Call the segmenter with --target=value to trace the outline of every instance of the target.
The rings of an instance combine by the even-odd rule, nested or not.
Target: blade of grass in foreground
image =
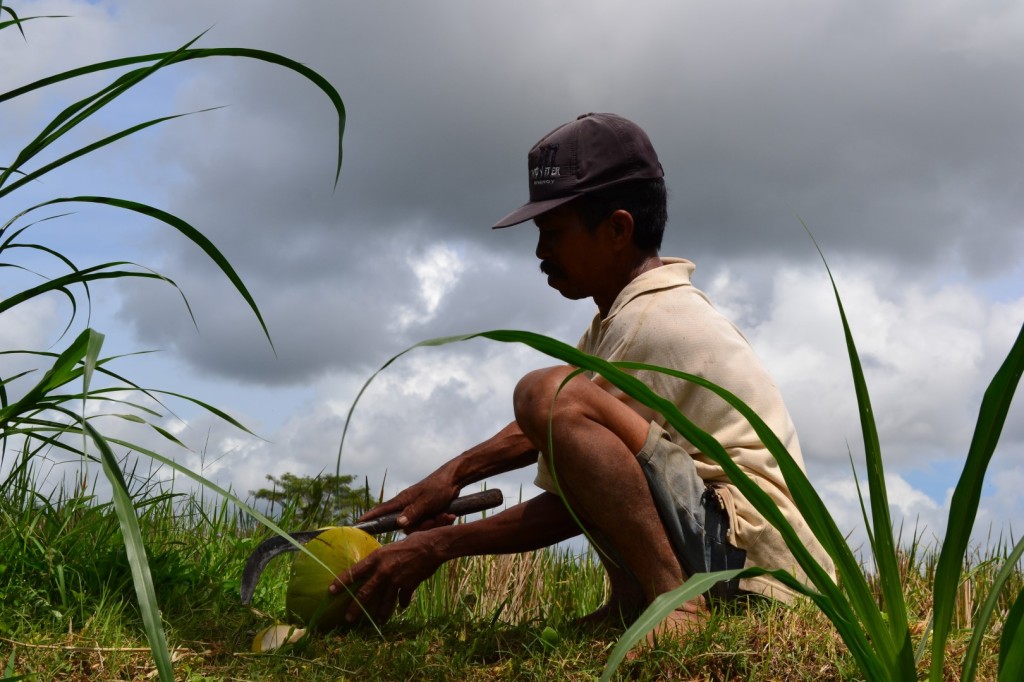
[[[147,557],[133,502],[128,492],[127,485],[119,469],[113,452],[100,433],[86,421],[82,425],[100,452],[104,472],[112,487],[112,498],[121,529],[144,627],[160,678],[163,682],[174,682],[173,668]]]
[[[27,93],[66,80],[106,70],[115,69],[142,63],[167,60],[164,66],[196,59],[222,56],[247,58],[263,61],[287,68],[305,77],[317,86],[330,100],[338,115],[338,149],[335,180],[335,187],[338,182],[343,159],[342,142],[346,121],[346,111],[342,100],[336,89],[321,75],[303,64],[271,52],[246,48],[192,48],[174,52],[168,52],[137,56],[101,62],[59,73],[4,93],[0,94],[0,103]]]
[[[946,534],[942,544],[933,587],[934,625],[930,679],[934,681],[941,680],[946,642],[951,628],[952,618],[964,555],[967,549],[979,505],[985,473],[998,441],[1017,386],[1024,370],[1024,324],[1006,359],[992,380],[984,395],[977,423],[962,474],[952,496]]]
[[[1024,591],[1018,595],[1005,620],[1003,634],[1001,638],[999,656],[999,682],[1016,682],[1024,678],[1024,624]]]
[[[677,589],[659,596],[627,630],[620,638],[610,655],[601,678],[602,682],[609,680],[623,660],[630,649],[656,627],[673,610],[681,604],[703,594],[719,581],[765,575],[772,576],[795,591],[809,598],[825,610],[828,604],[827,597],[810,589],[787,571],[752,567],[748,568],[698,574],[693,576]]]
[[[99,450],[104,472],[111,485],[114,505],[121,529],[143,622],[160,678],[164,682],[173,682],[174,675],[148,562],[133,502],[114,455],[105,439],[84,417],[62,407],[52,405],[48,408],[73,419]],[[62,354],[41,383],[44,392],[49,385],[59,386],[66,383],[65,373],[78,371],[78,362],[84,365],[82,376],[85,394],[103,342],[103,335],[87,328],[72,346],[73,351]],[[38,395],[31,392],[26,396],[34,401]]]
[[[1008,580],[1018,569],[1017,564],[1024,550],[1024,538],[1016,545],[1007,557],[1001,569],[993,581],[989,593],[974,619],[974,628],[968,648],[964,656],[962,680],[971,680],[975,678],[981,647],[989,624],[994,616],[1002,590]],[[1015,630],[1019,623],[1013,624],[1008,613],[1004,627],[1004,638],[1009,638],[1000,647],[1000,662],[1014,645]],[[1022,675],[1016,675],[1013,679],[1021,679]],[[1016,646],[1024,645],[1023,641]]]
[[[77,196],[56,198],[36,205],[28,209],[25,213],[48,205],[64,203],[89,203],[112,206],[139,213],[160,221],[176,229],[201,249],[220,269],[247,303],[256,317],[272,349],[274,348],[268,329],[255,301],[242,281],[226,258],[208,238],[193,226],[174,215],[160,209],[134,201],[100,196]]]
[[[705,593],[718,582],[740,577],[748,577],[749,573],[744,568],[710,573],[702,573],[693,576],[677,589],[659,596],[651,604],[620,638],[610,655],[601,678],[601,682],[608,680],[624,659],[629,650],[658,625],[672,611],[680,604],[695,598]],[[754,574],[764,573],[758,569]]]
[[[885,638],[867,623],[888,671],[895,677],[909,680],[917,677],[914,650],[909,631],[906,602],[899,570],[897,552],[884,477],[880,443],[866,382],[854,339],[836,283],[824,254],[806,224],[801,220],[825,267],[833,290],[841,320],[854,384],[864,444],[872,522],[869,536],[881,586],[884,606],[887,613],[888,629]]]

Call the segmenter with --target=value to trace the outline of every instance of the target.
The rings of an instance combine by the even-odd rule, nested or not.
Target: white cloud
[[[400,307],[394,326],[396,331],[406,331],[410,326],[424,324],[434,318],[442,300],[458,282],[466,266],[458,253],[446,244],[434,244],[423,253],[408,257],[407,263],[418,280],[420,305],[415,308],[407,305]]]
[[[1024,298],[1010,303],[991,303],[966,286],[951,284],[904,283],[892,270],[846,264],[837,275],[841,294],[862,363],[886,461],[896,466],[920,467],[937,460],[964,456],[970,440],[982,393],[1008,349],[1013,328],[1024,320]],[[848,442],[855,453],[861,453],[860,430],[851,374],[835,300],[826,278],[813,268],[779,270],[774,279],[771,307],[745,331],[782,388],[800,432],[806,458],[820,463],[845,461]]]

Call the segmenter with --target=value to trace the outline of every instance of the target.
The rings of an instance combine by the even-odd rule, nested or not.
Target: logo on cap
[[[555,165],[557,153],[560,145],[555,143],[540,146],[537,151],[537,165],[530,169],[530,174],[533,184],[551,184],[554,178],[561,176],[561,165]]]

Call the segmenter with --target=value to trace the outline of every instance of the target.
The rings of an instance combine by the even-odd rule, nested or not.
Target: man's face
[[[539,232],[536,254],[541,261],[540,270],[548,276],[548,284],[567,298],[575,300],[593,296],[600,290],[605,279],[610,253],[601,227],[592,232],[586,228],[575,209],[568,205],[563,205],[540,215],[534,220]]]

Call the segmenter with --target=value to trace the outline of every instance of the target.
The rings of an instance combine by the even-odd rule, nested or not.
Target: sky
[[[4,219],[47,197],[97,193],[151,203],[196,225],[224,252],[254,296],[270,330],[273,348],[239,295],[196,247],[166,226],[89,206],[36,229],[80,265],[121,259],[140,263],[175,280],[181,291],[144,280],[94,286],[90,324],[107,335],[106,354],[160,351],[117,361],[116,368],[140,384],[194,396],[228,411],[257,435],[249,435],[181,401],[160,422],[192,448],[178,451],[121,419],[106,428],[151,446],[243,495],[272,475],[334,472],[347,413],[364,382],[392,357],[424,339],[502,328],[534,330],[574,344],[596,310],[590,301],[569,302],[547,287],[537,267],[533,225],[494,231],[488,226],[526,200],[526,153],[541,135],[584,112],[608,110],[631,118],[648,131],[667,174],[670,220],[662,253],[695,261],[694,281],[742,329],[779,384],[798,428],[810,477],[855,545],[865,538],[850,462],[864,481],[862,440],[835,297],[805,224],[829,260],[861,354],[880,434],[894,519],[927,540],[942,535],[983,392],[1024,322],[1024,6],[1010,2],[900,1],[779,2],[566,1],[562,2],[306,2],[287,9],[265,0],[161,3],[44,0],[9,3],[22,15],[70,15],[26,24],[27,42],[10,29],[0,34],[0,91],[85,63],[177,48],[199,35],[200,47],[250,47],[278,52],[317,70],[339,90],[347,111],[342,172],[336,188],[337,118],[328,100],[309,81],[273,65],[233,59],[199,60],[173,68],[111,106],[44,157],[46,161],[148,117],[218,108],[163,123],[1,200]],[[439,348],[417,348],[388,367],[366,390],[350,421],[339,468],[391,496],[511,420],[510,392],[523,372],[552,362],[525,348],[475,340]],[[1024,407],[1016,400],[991,466],[977,524],[978,538],[1019,533],[1023,520]],[[0,105],[0,155],[8,160],[62,107],[110,82],[110,75],[79,80]],[[0,315],[3,347],[48,347],[56,342],[70,312],[60,299],[44,299]],[[527,470],[493,480],[512,501],[538,493]]]

